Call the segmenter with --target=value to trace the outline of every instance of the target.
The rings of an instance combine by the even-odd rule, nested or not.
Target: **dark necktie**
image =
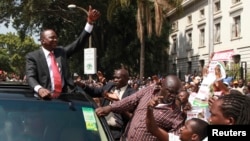
[[[54,92],[52,96],[53,98],[57,98],[60,94],[62,90],[62,84],[61,75],[59,71],[59,68],[58,68],[56,60],[54,55],[51,51],[50,53],[51,63],[52,73],[53,71],[54,85]]]

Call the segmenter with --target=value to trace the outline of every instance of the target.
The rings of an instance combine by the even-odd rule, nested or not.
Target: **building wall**
[[[170,53],[169,51],[170,59],[170,66],[175,61],[177,70],[181,70],[181,78],[184,78],[185,73],[187,73],[187,62],[192,62],[192,72],[201,66],[200,60],[204,60],[205,64],[207,64],[209,60],[209,50],[212,48],[214,52],[233,49],[236,54],[241,54],[241,61],[245,61],[249,66],[246,68],[250,69],[250,57],[248,54],[250,53],[250,37],[249,30],[250,20],[249,16],[250,10],[248,7],[250,4],[250,0],[242,0],[234,5],[233,2],[235,0],[213,0],[213,4],[219,2],[220,4],[220,10],[216,11],[215,7],[213,7],[213,25],[211,31],[209,27],[210,23],[209,16],[209,0],[185,0],[183,3],[183,9],[178,15],[174,10],[169,12],[167,17],[172,24],[178,22],[178,26],[174,26],[171,35],[169,36],[170,46]],[[240,28],[241,26],[240,35],[238,38],[232,38],[232,27],[234,22],[234,18],[240,15]],[[211,34],[215,35],[215,24],[217,24],[220,23],[220,42],[214,42],[210,49],[210,44],[209,43],[211,39],[209,36],[209,29]],[[200,32],[201,29],[204,29],[204,34],[205,36],[204,41],[204,45],[200,46],[200,41],[201,37]],[[191,34],[192,41],[190,46],[189,38],[188,34]],[[175,37],[177,41],[176,44],[176,52],[174,46],[174,41]],[[202,19],[201,14],[202,9],[204,9],[204,16]],[[192,19],[190,23],[188,19],[191,15]],[[217,37],[212,36],[214,40]]]

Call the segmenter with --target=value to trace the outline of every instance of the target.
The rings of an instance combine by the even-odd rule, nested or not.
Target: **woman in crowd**
[[[230,94],[219,97],[217,100],[210,101],[210,106],[211,104],[210,111],[211,114],[209,120],[210,124],[221,125],[250,125],[250,97],[240,94],[241,93],[236,90],[232,90],[231,89]]]

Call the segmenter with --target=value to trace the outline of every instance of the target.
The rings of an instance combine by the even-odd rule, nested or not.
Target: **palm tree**
[[[182,2],[182,0],[137,0],[137,12],[136,16],[137,26],[137,35],[140,41],[140,77],[141,79],[144,75],[145,54],[145,36],[151,37],[152,33],[152,16],[151,16],[153,12],[152,9],[154,9],[155,32],[157,36],[161,36],[162,25],[164,17],[164,13],[166,13],[175,8],[179,9]],[[129,6],[132,0],[110,0],[109,6],[107,14],[108,20],[111,20],[112,12],[114,10],[119,6],[124,7]]]

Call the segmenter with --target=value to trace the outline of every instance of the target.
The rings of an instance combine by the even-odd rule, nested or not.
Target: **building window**
[[[201,74],[202,74],[205,62],[205,60],[199,60],[199,72],[201,72]]]
[[[204,9],[201,9],[200,12],[200,19],[204,19],[205,17],[205,13]]]
[[[192,72],[192,62],[190,60],[189,62],[187,62],[188,67],[187,68],[188,75],[189,74],[193,73]]]
[[[219,43],[221,39],[220,40],[221,36],[220,38],[221,27],[220,23],[216,23],[218,24],[215,24],[214,39],[214,42],[217,43]]]
[[[177,40],[176,36],[172,38],[173,42],[172,47],[172,54],[176,54],[177,52]]]
[[[187,42],[187,46],[189,49],[192,48],[192,33],[190,32],[189,31],[186,35]]]
[[[178,21],[176,21],[172,23],[172,29],[173,31],[177,31],[178,29]]]
[[[241,27],[241,20],[240,16],[235,17],[233,18],[232,31],[231,30],[232,34],[232,39],[240,37]]]
[[[192,16],[190,14],[187,18],[187,21],[188,25],[192,24]]]
[[[200,47],[205,46],[205,29],[203,28],[204,29],[200,29],[200,34],[199,45]]]
[[[242,0],[232,0],[232,3],[235,4],[240,2]]]
[[[174,62],[174,64],[172,64],[172,72],[175,76],[177,73],[177,66]]]
[[[214,12],[217,12],[221,10],[221,8],[220,1],[218,1],[214,3]]]

